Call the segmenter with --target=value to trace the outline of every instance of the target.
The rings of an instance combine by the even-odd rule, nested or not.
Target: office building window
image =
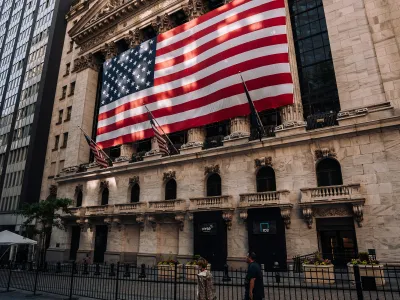
[[[67,147],[68,137],[68,133],[64,133],[63,136],[63,143],[61,147],[61,148],[65,148]]]
[[[69,75],[70,71],[70,67],[71,65],[72,64],[68,63],[66,64],[66,68],[64,76],[65,76]]]
[[[63,110],[59,110],[58,120],[56,124],[57,125],[62,123],[63,114]]]
[[[71,119],[72,107],[72,106],[68,107],[67,108],[67,115],[65,120],[63,121],[69,121]]]
[[[75,87],[76,83],[74,82],[73,81],[70,85],[70,92],[69,96],[70,96],[74,95],[75,89]]]
[[[58,149],[60,136],[58,135],[56,136],[55,137],[54,147],[53,150],[57,150]]]

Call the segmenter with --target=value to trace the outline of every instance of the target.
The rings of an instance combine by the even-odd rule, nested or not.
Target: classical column
[[[190,261],[194,255],[193,251],[193,215],[189,213],[189,216],[185,216],[183,217],[181,227],[179,232],[178,253],[178,257],[177,257],[179,261]]]
[[[201,0],[189,0],[187,4],[183,7],[183,9],[188,18],[189,22],[190,21],[199,17],[208,11],[205,3]]]
[[[147,222],[143,219],[142,227],[140,232],[139,251],[137,258],[137,265],[146,264],[144,265],[152,266],[156,264],[157,248],[157,233],[156,229],[157,225],[147,220]]]
[[[140,45],[140,44],[142,40],[142,33],[139,28],[137,28],[133,31],[129,31],[128,35],[124,38],[127,43],[128,43],[130,48],[134,48]]]
[[[250,135],[250,126],[249,117],[247,116],[243,116],[239,117],[236,117],[230,120],[230,130],[231,134],[225,137],[224,138],[224,144],[225,146],[229,145],[233,143],[235,144],[248,142],[248,138]]]
[[[71,119],[72,124],[78,125],[86,132],[91,133],[92,129],[97,91],[99,66],[95,58],[91,53],[74,60],[74,68],[73,72],[77,72],[76,81],[75,94],[73,104]],[[69,136],[64,167],[74,167],[81,164],[88,163],[90,151],[82,131],[76,126],[72,126],[69,132]]]
[[[124,161],[129,160],[133,157],[131,156],[136,153],[136,146],[132,143],[125,143],[127,144],[122,144],[120,148],[120,157],[115,161]]]
[[[293,81],[294,89],[294,101],[293,105],[285,106],[280,109],[280,113],[281,117],[282,125],[276,127],[276,132],[278,136],[287,135],[293,135],[293,129],[300,132],[304,132],[306,123],[304,121],[303,111],[299,79],[295,48],[292,29],[289,8],[287,0],[285,0],[286,19],[287,23],[287,29],[289,60],[290,68]]]
[[[174,26],[172,21],[168,14],[167,13],[161,16],[157,16],[151,23],[151,24],[155,31],[159,34],[163,33],[173,28]]]
[[[105,60],[113,59],[112,58],[118,55],[118,50],[116,45],[114,41],[112,41],[110,42],[105,44],[102,50],[100,51],[104,54]]]

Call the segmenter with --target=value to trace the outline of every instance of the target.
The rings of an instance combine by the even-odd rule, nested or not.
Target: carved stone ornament
[[[165,172],[163,174],[163,181],[165,182],[171,179],[176,179],[176,173],[177,172],[173,171],[169,170],[171,171]]]
[[[242,221],[243,219],[243,222],[246,222],[248,217],[248,211],[246,210],[240,210],[239,213],[239,217]]]
[[[114,37],[117,30],[117,27],[115,26],[103,32],[82,44],[80,48],[82,53],[86,52],[92,48],[93,48],[98,45],[103,43],[108,40]]]
[[[71,167],[63,168],[61,172],[64,173],[74,173],[78,170],[78,166],[75,166]]]
[[[354,203],[353,206],[353,211],[355,220],[360,228],[361,226],[362,228],[363,214],[363,204],[359,203]]]
[[[207,12],[206,5],[202,0],[189,0],[187,4],[187,5],[184,6],[183,9],[185,13],[188,17],[189,22],[190,21],[199,17]]]
[[[193,221],[193,213],[188,213],[188,219],[189,221]]]
[[[49,190],[50,196],[55,197],[57,196],[57,185],[50,185]]]
[[[136,216],[136,221],[139,225],[141,231],[145,230],[144,229],[145,221],[145,216],[142,214]]]
[[[203,147],[204,143],[199,141],[193,141],[182,145],[181,148],[182,150],[187,149],[201,147]]]
[[[156,33],[159,34],[163,33],[173,28],[174,26],[172,21],[168,14],[165,14],[161,16],[157,16],[151,23],[152,26]]]
[[[272,167],[272,157],[261,157],[263,158],[256,159],[254,160],[255,164],[255,168],[258,168],[264,166],[268,166]]]
[[[79,192],[83,192],[83,185],[82,184],[78,184],[75,188],[75,195],[79,193]]]
[[[123,4],[123,0],[108,0],[107,4],[91,19],[89,21],[87,25],[93,24],[94,23],[101,18],[110,13],[114,10],[119,6]]]
[[[156,232],[157,223],[155,217],[151,215],[147,216],[147,219],[151,226],[154,232],[155,230]]]
[[[101,51],[105,57],[106,60],[112,59],[114,57],[118,55],[117,45],[116,45],[114,41],[110,41],[112,42],[105,43],[105,44]]]
[[[283,218],[285,225],[286,229],[288,229],[290,228],[291,220],[291,212],[292,208],[290,207],[281,207],[281,217]]]
[[[134,176],[131,178],[129,178],[129,186],[132,186],[139,183],[139,176]]]
[[[352,212],[348,206],[333,206],[335,207],[327,206],[322,206],[320,207],[314,207],[314,216],[319,217],[335,217],[342,216],[340,217],[352,216]]]
[[[281,125],[276,126],[275,128],[275,132],[278,131],[290,128],[299,127],[305,127],[307,124],[307,122],[303,121],[288,121]]]
[[[104,217],[104,222],[107,226],[108,228],[108,232],[111,232],[112,226],[112,218],[108,217],[106,217],[105,219]]]
[[[205,169],[205,175],[211,174],[215,173],[220,174],[220,169],[219,165],[212,165],[210,166],[206,166]]]
[[[92,53],[89,53],[89,54],[79,57],[78,58],[74,60],[74,67],[73,72],[79,72],[84,70],[88,68],[90,68],[96,71],[100,70],[99,69],[99,67]]]
[[[109,182],[107,181],[101,181],[100,184],[100,191],[102,191],[106,188],[109,188]]]
[[[137,28],[133,31],[129,31],[127,36],[125,36],[125,40],[129,45],[130,48],[134,48],[140,45],[143,39],[141,30],[138,28]]]
[[[76,220],[76,223],[80,226],[81,230],[81,232],[86,232],[88,228],[91,232],[93,231],[93,227],[91,222],[86,218],[80,218]]]
[[[335,158],[338,156],[333,148],[321,148],[323,149],[319,149],[315,150],[315,160],[319,160],[325,158]]]
[[[183,231],[184,227],[185,215],[184,213],[180,213],[175,215],[175,220],[178,221],[179,225],[180,232],[181,231]]]
[[[233,215],[233,211],[224,211],[222,215],[223,218],[227,226],[227,229],[230,230],[231,230],[232,224]]]
[[[309,229],[313,228],[312,227],[313,221],[313,211],[311,206],[307,207],[303,207],[302,210],[303,216],[307,224]]]

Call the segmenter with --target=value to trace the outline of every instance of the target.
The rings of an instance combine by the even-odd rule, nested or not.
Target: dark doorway
[[[78,226],[72,226],[71,229],[71,234],[70,253],[70,260],[76,260],[77,254],[78,248],[79,250],[80,238],[81,228]]]
[[[173,200],[177,199],[177,185],[175,180],[174,179],[170,179],[166,184],[165,189],[165,200]]]
[[[75,199],[77,199],[76,204],[77,207],[81,207],[82,205],[83,198],[83,194],[82,191],[79,190],[77,194],[77,198]]]
[[[343,183],[341,169],[341,167],[338,161],[334,159],[329,158],[325,158],[318,163],[316,169],[318,186],[325,186],[342,185]]]
[[[104,188],[102,192],[101,199],[101,205],[108,205],[109,197],[109,192],[108,188]]]
[[[214,173],[215,174],[210,175],[207,180],[207,196],[220,196],[222,192],[221,189],[221,178],[218,174]]]
[[[199,255],[207,260],[211,265],[213,270],[223,270],[223,268],[227,258],[227,228],[222,216],[222,211],[215,211],[213,212],[200,212],[194,214],[194,254]]]
[[[332,218],[316,219],[316,223],[319,239],[320,249],[324,258],[332,261],[335,266],[344,266],[354,258],[357,256],[357,242],[353,218],[349,217],[347,218]]]
[[[140,188],[138,184],[137,183],[133,185],[131,192],[131,203],[135,203],[139,202],[140,198],[139,200],[140,194]]]
[[[257,256],[257,260],[260,264],[264,264],[266,270],[273,270],[274,263],[278,262],[281,269],[286,269],[287,255],[286,250],[285,227],[279,208],[269,208],[265,209],[252,209],[248,211],[248,216],[247,223],[248,231],[249,251],[255,252]]]
[[[95,242],[94,253],[94,258],[93,258],[95,263],[103,263],[104,261],[104,254],[106,251],[107,243],[108,227],[105,225],[97,225],[96,228]]]
[[[262,167],[257,173],[256,179],[257,181],[257,192],[261,192],[276,191],[276,187],[275,174],[274,170],[270,167]]]

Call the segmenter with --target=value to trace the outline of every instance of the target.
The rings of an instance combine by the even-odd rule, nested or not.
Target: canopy
[[[37,241],[32,240],[24,237],[20,235],[13,233],[7,230],[3,230],[5,231],[0,232],[0,246],[3,245],[32,245],[37,244]]]

